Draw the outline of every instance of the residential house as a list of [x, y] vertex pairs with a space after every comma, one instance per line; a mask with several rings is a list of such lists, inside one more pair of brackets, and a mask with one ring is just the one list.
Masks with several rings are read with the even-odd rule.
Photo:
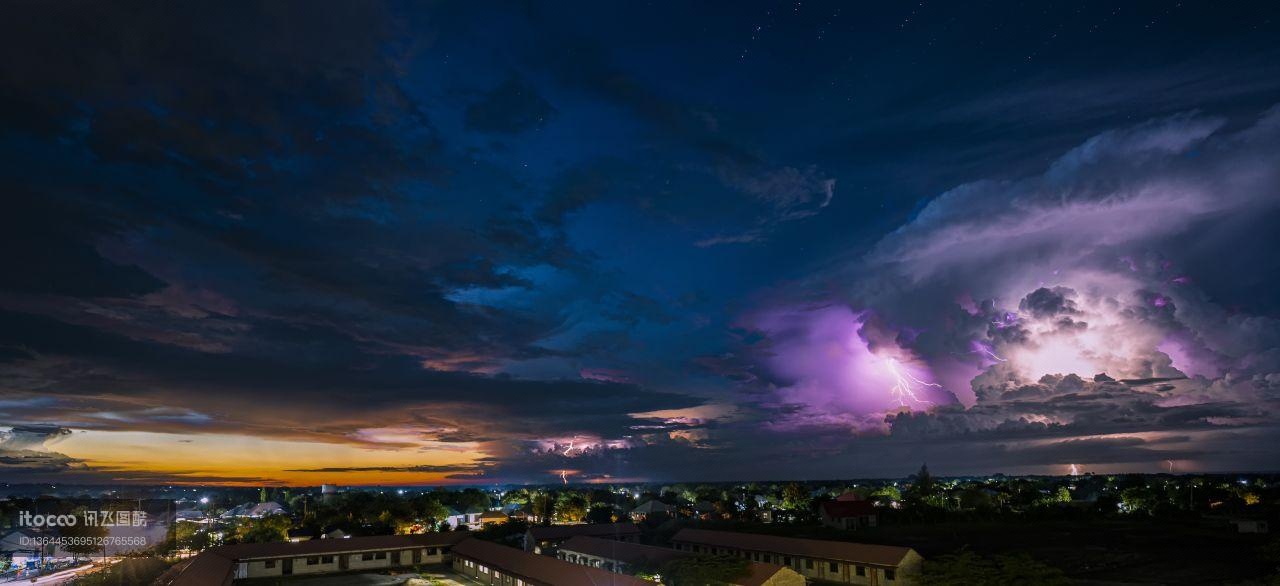
[[452, 508], [448, 508], [444, 523], [450, 527], [450, 529], [456, 530], [461, 525], [468, 525], [467, 520], [467, 515]]
[[302, 528], [292, 528], [287, 531], [288, 541], [295, 543], [314, 539], [318, 536], [314, 530]]
[[712, 520], [723, 516], [717, 508], [715, 504], [708, 501], [697, 501], [692, 507], [693, 516], [703, 520]]
[[811, 580], [873, 586], [889, 586], [913, 583], [911, 577], [919, 573], [923, 558], [911, 548], [905, 547], [795, 538], [756, 534], [685, 528], [670, 539], [675, 549], [700, 554], [733, 555], [759, 562], [778, 564], [791, 568]]
[[496, 511], [485, 511], [479, 516], [478, 521], [480, 527], [503, 523], [509, 520], [509, 516], [501, 511], [494, 510]]
[[531, 519], [528, 510], [530, 505], [519, 503], [507, 503], [500, 508], [501, 512], [511, 519], [516, 519], [528, 521]]
[[206, 523], [210, 521], [209, 516], [206, 511], [192, 508], [177, 510], [174, 516], [174, 521], [182, 521], [200, 523]]
[[676, 507], [661, 502], [656, 500], [649, 500], [639, 505], [633, 509], [628, 514], [632, 521], [637, 522], [643, 521], [651, 515], [658, 514], [664, 514], [670, 517], [676, 516]]
[[822, 524], [839, 529], [852, 530], [862, 528], [873, 527], [877, 526], [877, 515], [874, 503], [864, 500], [837, 500], [820, 503], [820, 515]]
[[627, 542], [638, 542], [641, 531], [633, 522], [619, 523], [583, 524], [574, 525], [534, 526], [529, 528], [525, 535], [524, 550], [553, 556], [559, 544], [575, 536], [584, 535]]
[[467, 520], [468, 525], [473, 529], [479, 529], [481, 526], [480, 518], [488, 509], [484, 507], [473, 505], [466, 510]]
[[480, 506], [473, 506], [468, 508], [464, 513], [452, 508], [448, 508], [447, 516], [444, 521], [450, 528], [456, 530], [459, 526], [464, 525], [469, 529], [476, 530], [482, 528], [481, 517], [488, 511]]
[[756, 513], [758, 520], [764, 523], [773, 523], [775, 520], [776, 513], [773, 501], [763, 495], [758, 494], [753, 497], [757, 506]]
[[272, 515], [281, 514], [285, 514], [286, 510], [280, 504], [273, 502], [266, 502], [264, 503], [246, 503], [228, 510], [220, 516], [225, 519], [240, 518], [260, 518]]

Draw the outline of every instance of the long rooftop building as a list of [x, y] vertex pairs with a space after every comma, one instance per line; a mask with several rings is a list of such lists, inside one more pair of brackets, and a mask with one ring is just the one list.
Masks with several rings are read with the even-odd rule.
[[[668, 548], [609, 540], [586, 536], [576, 536], [560, 545], [558, 556], [566, 561], [616, 572], [632, 574], [642, 571], [652, 571], [674, 560], [696, 555], [690, 552]], [[759, 562], [748, 562], [746, 575], [732, 581], [732, 586], [804, 586], [806, 579], [795, 571], [779, 565]]]
[[590, 536], [626, 542], [638, 542], [641, 532], [638, 526], [630, 522], [610, 523], [540, 526], [532, 526], [527, 530], [524, 543], [526, 552], [553, 554], [559, 544], [575, 536]]
[[685, 528], [670, 539], [676, 549], [697, 554], [739, 555], [752, 561], [777, 564], [791, 568], [809, 579], [830, 582], [876, 586], [889, 586], [911, 583], [911, 577], [919, 571], [923, 558], [911, 548], [907, 547], [785, 537], [757, 534]]
[[444, 564], [450, 559], [451, 548], [470, 537], [464, 531], [413, 535], [357, 537], [342, 539], [322, 539], [291, 543], [254, 543], [225, 545], [209, 549], [188, 560], [178, 563], [156, 581], [157, 586], [226, 586], [239, 579], [281, 577], [402, 568], [422, 564]]
[[514, 548], [476, 539], [471, 539], [460, 543], [453, 548], [453, 569], [483, 584], [498, 586], [654, 586], [652, 582], [592, 567], [583, 566], [547, 556], [530, 553]]

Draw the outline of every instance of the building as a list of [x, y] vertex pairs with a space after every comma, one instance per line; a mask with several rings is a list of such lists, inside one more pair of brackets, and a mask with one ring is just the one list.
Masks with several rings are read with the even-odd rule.
[[910, 547], [891, 546], [773, 536], [767, 535], [685, 528], [670, 539], [674, 547], [682, 551], [705, 554], [724, 554], [744, 557], [750, 560], [787, 566], [811, 580], [860, 585], [885, 586], [911, 583], [910, 576], [918, 574], [923, 558]]
[[[560, 545], [558, 556], [561, 560], [620, 573], [633, 574], [641, 572], [653, 572], [669, 562], [696, 554], [672, 549], [578, 535]], [[805, 586], [806, 579], [796, 571], [779, 565], [756, 562], [749, 562], [747, 575], [733, 582], [733, 586]]]
[[591, 524], [544, 526], [537, 526], [531, 527], [527, 530], [524, 541], [525, 550], [535, 553], [554, 555], [559, 544], [575, 536], [583, 535], [628, 542], [638, 542], [641, 531], [634, 523], [613, 523]]
[[453, 570], [483, 584], [498, 586], [653, 586], [652, 582], [604, 570], [571, 563], [547, 556], [534, 554], [494, 543], [470, 538], [453, 547]]
[[656, 500], [650, 500], [637, 506], [628, 514], [632, 521], [637, 522], [643, 521], [651, 515], [660, 514], [664, 514], [670, 517], [676, 516], [676, 507], [661, 502]]
[[877, 514], [873, 503], [865, 500], [836, 500], [822, 503], [820, 507], [821, 523], [832, 528], [851, 530], [869, 527], [875, 527], [877, 523]]
[[560, 559], [570, 562], [620, 573], [633, 574], [640, 572], [650, 572], [672, 561], [692, 554], [672, 549], [587, 536], [575, 536], [561, 544], [556, 555]]
[[487, 510], [486, 508], [474, 505], [465, 510], [466, 523], [470, 529], [477, 529], [481, 528], [481, 517]]
[[340, 539], [317, 539], [295, 543], [257, 543], [226, 545], [212, 548], [174, 566], [155, 583], [159, 586], [225, 586], [239, 579], [313, 575], [410, 567], [418, 565], [448, 563], [452, 549], [457, 543], [470, 538], [464, 531], [414, 535], [359, 537]]
[[317, 538], [316, 532], [312, 530], [304, 528], [292, 528], [287, 531], [288, 541], [296, 543], [297, 542], [305, 541]]
[[726, 517], [721, 514], [713, 502], [706, 501], [699, 501], [693, 504], [691, 509], [694, 517], [704, 520], [709, 520]]
[[466, 525], [466, 515], [450, 507], [448, 508], [444, 522], [450, 529], [457, 529], [458, 526], [462, 525]]
[[42, 543], [40, 538], [48, 538], [50, 534], [36, 531], [26, 528], [19, 528], [0, 535], [0, 562], [8, 562], [11, 568], [30, 570], [46, 565], [73, 562], [76, 556], [56, 543]]
[[202, 523], [208, 523], [210, 520], [208, 513], [199, 509], [188, 508], [176, 511], [174, 517], [174, 521]]
[[452, 529], [457, 529], [459, 526], [464, 525], [473, 530], [482, 528], [482, 516], [488, 512], [487, 510], [478, 506], [473, 506], [468, 508], [464, 513], [452, 508], [448, 508], [447, 516], [443, 521]]
[[464, 513], [452, 508], [448, 508], [447, 516], [443, 521], [452, 529], [456, 529], [460, 526], [464, 525], [470, 529], [481, 529], [481, 518], [487, 511], [479, 506], [473, 506], [468, 508]]
[[220, 516], [225, 519], [240, 518], [260, 518], [273, 515], [286, 513], [285, 509], [277, 503], [273, 502], [267, 502], [263, 503], [246, 503], [228, 510]]
[[486, 511], [478, 516], [478, 522], [481, 527], [489, 525], [505, 523], [509, 519], [508, 515], [498, 509], [494, 511]]

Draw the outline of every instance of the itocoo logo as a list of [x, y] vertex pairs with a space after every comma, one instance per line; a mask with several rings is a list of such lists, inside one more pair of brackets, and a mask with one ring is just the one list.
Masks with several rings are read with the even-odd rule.
[[69, 527], [78, 525], [78, 518], [74, 515], [32, 514], [27, 511], [20, 511], [18, 522], [19, 526], [40, 527]]

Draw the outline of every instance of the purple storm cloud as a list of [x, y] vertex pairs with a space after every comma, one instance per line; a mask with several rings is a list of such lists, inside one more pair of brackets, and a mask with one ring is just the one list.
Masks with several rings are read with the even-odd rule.
[[[767, 354], [760, 362], [774, 379], [770, 397], [791, 409], [772, 424], [780, 429], [805, 424], [881, 431], [894, 438], [924, 428], [931, 435], [1031, 428], [1042, 430], [1107, 429], [1106, 417], [1092, 408], [1065, 408], [1065, 396], [1171, 418], [1173, 409], [1229, 412], [1197, 420], [1197, 425], [1223, 429], [1276, 411], [1280, 390], [1280, 323], [1274, 318], [1225, 310], [1190, 277], [1187, 262], [1213, 243], [1232, 255], [1226, 218], [1264, 216], [1280, 205], [1280, 108], [1274, 108], [1245, 130], [1227, 131], [1224, 120], [1186, 114], [1104, 133], [1063, 155], [1041, 175], [1013, 181], [981, 181], [960, 186], [931, 201], [916, 218], [880, 241], [869, 255], [835, 265], [788, 290], [846, 292], [800, 310], [783, 291], [745, 321], [763, 336]], [[916, 398], [900, 391], [905, 381]], [[1151, 422], [1138, 431], [1162, 428]]]
[[956, 401], [954, 397], [932, 379], [932, 374], [909, 349], [895, 343], [896, 334], [879, 326], [865, 313], [858, 313], [846, 306], [778, 309], [754, 316], [751, 325], [769, 336], [772, 344], [765, 359], [770, 370], [779, 381], [779, 400], [783, 405], [799, 406], [798, 417], [777, 421], [776, 425], [787, 426], [802, 422], [845, 422], [858, 428], [880, 425], [886, 413], [904, 409], [922, 409], [932, 405]]

